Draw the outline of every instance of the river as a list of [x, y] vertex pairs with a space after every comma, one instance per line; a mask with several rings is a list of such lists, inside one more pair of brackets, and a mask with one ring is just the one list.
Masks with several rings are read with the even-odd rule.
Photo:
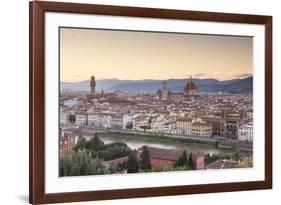
[[[196, 144], [185, 143], [172, 141], [167, 140], [159, 142], [159, 140], [155, 139], [149, 139], [132, 137], [129, 135], [124, 134], [122, 137], [111, 134], [110, 135], [106, 134], [107, 135], [99, 135], [99, 138], [106, 144], [114, 142], [123, 142], [127, 144], [131, 149], [137, 149], [144, 145], [155, 147], [168, 149], [185, 150], [188, 152], [194, 151], [198, 151], [203, 152], [206, 154], [211, 154], [209, 155], [218, 154], [222, 154], [233, 153], [236, 151], [232, 149], [228, 149], [218, 148], [212, 145]], [[88, 139], [92, 137], [92, 136], [83, 135]]]

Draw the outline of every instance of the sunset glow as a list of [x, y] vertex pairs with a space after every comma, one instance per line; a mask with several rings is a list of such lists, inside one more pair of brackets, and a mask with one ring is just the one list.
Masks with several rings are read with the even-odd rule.
[[105, 79], [112, 78], [136, 80], [141, 79], [159, 79], [186, 78], [192, 75], [196, 78], [215, 78], [221, 80], [237, 78], [242, 78], [253, 74], [253, 42], [252, 37], [222, 36], [208, 35], [180, 34], [149, 32], [118, 31], [106, 30], [82, 29], [60, 28], [60, 69], [61, 81], [75, 81], [88, 80], [91, 75], [95, 75], [97, 79]]

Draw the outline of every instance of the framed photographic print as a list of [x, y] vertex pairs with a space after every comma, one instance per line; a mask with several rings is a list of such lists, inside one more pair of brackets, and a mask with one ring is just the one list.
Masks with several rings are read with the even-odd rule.
[[30, 5], [30, 204], [143, 197], [263, 189], [270, 189], [272, 185], [272, 16], [218, 13], [192, 11], [128, 7], [37, 1], [32, 1]]

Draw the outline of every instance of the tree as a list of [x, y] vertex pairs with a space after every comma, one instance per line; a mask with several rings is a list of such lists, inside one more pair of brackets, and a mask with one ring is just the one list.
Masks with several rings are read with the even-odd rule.
[[253, 167], [253, 156], [252, 155], [247, 157], [244, 159], [245, 160], [240, 161], [239, 165], [237, 166], [241, 168], [246, 168]]
[[141, 159], [140, 161], [141, 169], [146, 170], [150, 170], [151, 168], [150, 154], [147, 146], [143, 146], [142, 149]]
[[145, 133], [146, 131], [146, 127], [147, 126], [143, 125], [139, 127], [144, 130]]
[[238, 161], [240, 158], [240, 153], [238, 152], [236, 152], [231, 156], [232, 160]]
[[86, 143], [86, 139], [81, 135], [80, 134], [78, 140], [76, 144], [73, 148], [73, 149], [76, 153], [79, 149], [81, 150], [85, 148]]
[[151, 126], [149, 125], [143, 125], [139, 127], [144, 130], [145, 133], [147, 129], [151, 129]]
[[79, 150], [78, 151], [77, 155], [78, 157], [80, 169], [80, 175], [90, 175], [91, 173], [91, 168], [90, 166], [91, 158], [88, 153], [87, 153], [85, 149], [81, 150], [83, 151]]
[[69, 176], [79, 176], [80, 174], [80, 168], [78, 163], [74, 163], [71, 168], [70, 171]]
[[133, 124], [134, 123], [130, 122], [126, 124], [125, 128], [128, 129], [133, 129]]
[[97, 133], [96, 132], [93, 138], [92, 138], [88, 141], [87, 141], [85, 145], [86, 149], [93, 150], [99, 150], [103, 149], [104, 145], [104, 142], [99, 138]]
[[68, 150], [62, 153], [60, 157], [60, 161], [59, 165], [60, 169], [60, 176], [72, 176], [89, 175], [104, 174], [109, 173], [108, 169], [104, 166], [103, 160], [99, 159], [93, 159], [90, 152], [89, 154], [85, 149], [81, 150], [79, 149], [77, 153], [76, 152], [72, 150]]
[[102, 150], [99, 150], [97, 155], [98, 157], [103, 159], [106, 161], [111, 160], [122, 157], [127, 156], [133, 151], [124, 143], [120, 142], [113, 142], [115, 143], [111, 143], [104, 145], [104, 146]]
[[73, 124], [77, 123], [76, 122], [76, 116], [74, 114], [70, 114], [69, 117], [69, 122]]
[[102, 160], [98, 159], [91, 159], [90, 163], [91, 173], [91, 174], [95, 175], [100, 174], [105, 174], [110, 172], [106, 169], [104, 164]]
[[127, 173], [137, 173], [139, 169], [139, 165], [136, 157], [136, 152], [134, 151], [135, 152], [131, 152], [128, 158], [127, 169]]
[[180, 167], [187, 167], [190, 165], [188, 163], [186, 151], [184, 150], [182, 154], [176, 162], [175, 165], [175, 167], [179, 166]]
[[217, 140], [215, 143], [216, 148], [217, 147], [219, 146], [219, 142]]
[[60, 168], [60, 176], [75, 176], [80, 175], [80, 167], [78, 158], [76, 152], [72, 150], [65, 150], [60, 156], [59, 166]]
[[193, 152], [190, 152], [189, 157], [188, 163], [191, 168], [193, 169], [194, 165], [193, 167], [192, 153]]

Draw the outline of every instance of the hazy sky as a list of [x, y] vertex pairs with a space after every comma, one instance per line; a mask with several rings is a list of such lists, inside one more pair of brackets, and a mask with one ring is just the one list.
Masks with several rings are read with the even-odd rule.
[[241, 78], [252, 74], [253, 70], [253, 64], [252, 37], [246, 37], [223, 36], [207, 35], [179, 34], [142, 32], [120, 31], [85, 29], [80, 29], [60, 28], [60, 69], [62, 81], [77, 81], [89, 79], [91, 75], [96, 76], [96, 79], [115, 78], [122, 79], [155, 79], [186, 78], [191, 75], [195, 78], [216, 78], [220, 80], [235, 78]]

